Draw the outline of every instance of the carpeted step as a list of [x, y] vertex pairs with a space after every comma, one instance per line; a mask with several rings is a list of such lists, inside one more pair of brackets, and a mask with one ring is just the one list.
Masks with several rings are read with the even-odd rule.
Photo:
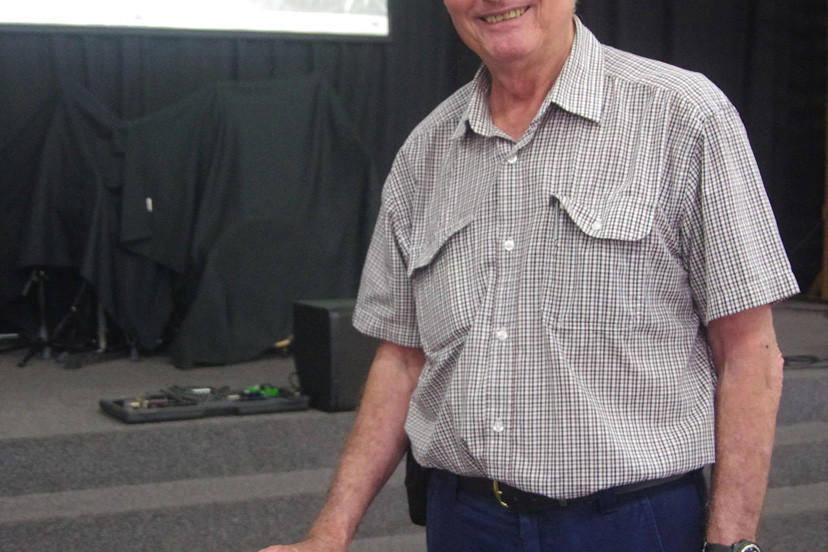
[[776, 436], [769, 483], [769, 487], [787, 487], [824, 482], [828, 482], [828, 421], [782, 425], [777, 427]]
[[356, 539], [351, 548], [350, 552], [426, 552], [426, 542], [424, 530], [413, 532], [415, 533], [390, 536]]
[[825, 549], [828, 537], [828, 482], [821, 483], [769, 489], [765, 507], [759, 531], [759, 540], [765, 550], [793, 552], [809, 552]]
[[[320, 508], [354, 416], [353, 412], [333, 413], [306, 411], [131, 425], [123, 424], [101, 414], [99, 418], [84, 416], [85, 425], [72, 431], [72, 423], [49, 420], [28, 424], [29, 434], [8, 428], [0, 443], [0, 549], [18, 552], [54, 551], [56, 544], [68, 552], [179, 550], [253, 552], [268, 544], [300, 539]], [[828, 480], [828, 368], [796, 368], [786, 370], [768, 498], [761, 526], [762, 540], [773, 550], [818, 550], [826, 540]], [[393, 551], [424, 552], [423, 531], [408, 521], [401, 469], [370, 509], [353, 548], [355, 552]], [[113, 382], [103, 391], [79, 391], [72, 400], [96, 409], [95, 399], [110, 397], [126, 384]], [[128, 366], [131, 386], [143, 390], [147, 375]], [[43, 369], [43, 385], [55, 385], [53, 369]], [[256, 381], [257, 372], [236, 376], [242, 381]], [[104, 367], [87, 368], [105, 374]]]
[[825, 400], [828, 395], [828, 368], [804, 368], [800, 369], [785, 369], [783, 389], [777, 421], [778, 425], [792, 424], [817, 421], [828, 421], [828, 401]]
[[[170, 482], [0, 498], [0, 539], [4, 549], [25, 552], [53, 551], [58, 542], [61, 550], [72, 552], [140, 552], [154, 550], [173, 552], [199, 550], [205, 552], [252, 552], [270, 544], [301, 539], [320, 507], [333, 472], [332, 468], [278, 473]], [[355, 550], [375, 550], [384, 543], [399, 542], [412, 552], [422, 543], [422, 530], [409, 522], [404, 496], [403, 471], [401, 467], [371, 507], [359, 531]]]
[[310, 410], [272, 414], [220, 417], [194, 420], [133, 425], [106, 432], [57, 435], [3, 440], [0, 458], [0, 497], [139, 484], [330, 467], [335, 466], [354, 417], [352, 412], [330, 413]]

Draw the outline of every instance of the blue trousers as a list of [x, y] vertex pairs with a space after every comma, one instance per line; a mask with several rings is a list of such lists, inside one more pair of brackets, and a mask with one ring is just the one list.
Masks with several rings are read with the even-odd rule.
[[607, 494], [600, 500], [537, 512], [519, 512], [503, 507], [493, 498], [457, 490], [456, 476], [447, 472], [437, 471], [431, 474], [428, 491], [427, 538], [429, 552], [700, 552], [703, 545], [707, 493], [701, 473], [696, 473], [682, 479], [652, 488], [621, 495]]

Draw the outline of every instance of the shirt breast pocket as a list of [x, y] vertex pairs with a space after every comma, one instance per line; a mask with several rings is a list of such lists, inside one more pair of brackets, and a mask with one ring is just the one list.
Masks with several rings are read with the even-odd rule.
[[647, 289], [652, 277], [649, 250], [654, 214], [654, 207], [636, 195], [616, 199], [611, 205], [596, 209], [566, 197], [554, 198], [549, 207], [560, 211], [552, 218], [557, 226], [553, 260], [549, 265], [544, 300], [545, 320], [554, 328], [583, 331], [598, 331], [616, 329], [631, 328], [641, 323]]
[[479, 262], [481, 245], [477, 237], [474, 223], [470, 220], [465, 220], [448, 227], [434, 229], [422, 243], [414, 249], [408, 272], [414, 294], [418, 324], [424, 349], [428, 352], [438, 352], [464, 338], [470, 328], [484, 289]]

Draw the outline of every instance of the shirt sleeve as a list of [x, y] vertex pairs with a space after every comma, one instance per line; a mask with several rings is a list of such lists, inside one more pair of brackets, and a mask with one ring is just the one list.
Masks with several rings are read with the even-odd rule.
[[413, 179], [406, 169], [402, 154], [395, 161], [383, 191], [383, 199], [364, 267], [353, 320], [356, 329], [370, 336], [409, 347], [421, 347], [414, 297], [407, 271], [409, 255], [405, 219], [405, 210], [396, 198], [400, 189], [409, 188]]
[[696, 152], [695, 170], [691, 171], [692, 199], [682, 228], [685, 239], [685, 259], [689, 274], [690, 284], [701, 319], [706, 324], [712, 320], [757, 306], [774, 302], [795, 294], [800, 290], [792, 272], [742, 121], [731, 104], [716, 113], [702, 126]]

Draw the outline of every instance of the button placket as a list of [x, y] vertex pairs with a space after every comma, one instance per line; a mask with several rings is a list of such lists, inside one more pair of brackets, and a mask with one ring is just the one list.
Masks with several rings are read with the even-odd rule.
[[520, 234], [520, 222], [517, 215], [525, 210], [526, 196], [527, 191], [521, 182], [517, 151], [513, 147], [504, 152], [502, 170], [499, 182], [503, 196], [498, 196], [498, 238], [497, 274], [491, 320], [491, 369], [487, 374], [485, 388], [485, 406], [486, 410], [484, 426], [489, 437], [486, 443], [486, 456], [493, 458], [501, 456], [503, 449], [508, 443], [508, 427], [512, 362], [512, 343], [513, 306], [516, 289], [516, 274], [519, 257], [515, 256]]

